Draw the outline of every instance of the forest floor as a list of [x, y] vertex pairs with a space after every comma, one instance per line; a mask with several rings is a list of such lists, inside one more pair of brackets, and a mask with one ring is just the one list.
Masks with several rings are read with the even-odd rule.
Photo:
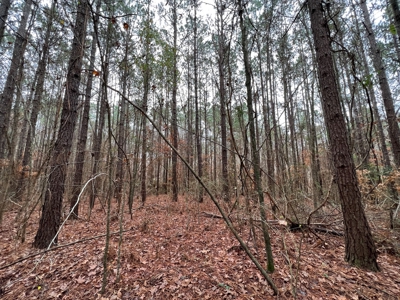
[[[89, 221], [86, 216], [78, 220], [68, 220], [61, 232], [57, 248], [44, 254], [33, 255], [42, 252], [31, 247], [38, 224], [38, 213], [30, 218], [26, 234], [26, 242], [22, 244], [15, 239], [17, 230], [15, 222], [16, 212], [10, 211], [5, 214], [0, 230], [0, 299], [189, 299], [400, 299], [400, 260], [398, 254], [400, 232], [387, 229], [381, 220], [382, 212], [376, 211], [368, 212], [378, 247], [381, 272], [368, 272], [348, 265], [344, 260], [344, 242], [343, 237], [320, 233], [315, 234], [306, 230], [293, 232], [281, 225], [271, 225], [270, 230], [276, 270], [271, 276], [280, 292], [279, 296], [273, 298], [271, 288], [247, 256], [221, 219], [207, 216], [203, 212], [219, 214], [209, 199], [200, 204], [181, 197], [178, 203], [171, 203], [167, 196], [151, 196], [143, 209], [134, 209], [133, 218], [125, 212], [123, 240], [120, 253], [120, 268], [118, 268], [118, 254], [119, 234], [112, 234], [109, 253], [108, 280], [105, 293], [101, 295], [105, 236], [84, 241], [85, 238], [94, 237], [105, 233], [106, 217], [104, 209], [97, 204]], [[244, 240], [249, 241], [249, 222], [235, 220], [235, 224]], [[249, 242], [250, 248], [260, 260], [263, 256], [262, 241], [258, 240], [256, 244]], [[111, 233], [119, 230], [118, 218], [114, 212], [111, 223]], [[20, 258], [32, 257], [16, 263]], [[75, 241], [81, 241], [68, 246], [64, 246]]]

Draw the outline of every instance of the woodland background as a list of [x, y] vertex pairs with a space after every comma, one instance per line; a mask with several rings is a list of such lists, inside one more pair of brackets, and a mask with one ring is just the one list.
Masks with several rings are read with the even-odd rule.
[[62, 298], [157, 299], [263, 299], [279, 294], [282, 298], [317, 299], [399, 299], [399, 251], [400, 131], [398, 125], [398, 103], [400, 92], [400, 14], [397, 0], [285, 1], [150, 1], [66, 1], [0, 0], [0, 229], [2, 258], [0, 262], [0, 297], [42, 299]]

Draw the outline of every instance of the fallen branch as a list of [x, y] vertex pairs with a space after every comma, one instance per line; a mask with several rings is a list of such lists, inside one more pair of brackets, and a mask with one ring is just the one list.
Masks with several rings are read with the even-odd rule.
[[344, 233], [342, 232], [337, 231], [324, 228], [318, 227], [314, 228], [311, 228], [315, 231], [329, 234], [339, 236], [344, 236]]
[[[209, 212], [204, 211], [200, 213], [206, 217], [219, 219], [223, 219], [224, 218], [220, 215]], [[287, 226], [288, 222], [284, 220], [267, 220], [265, 221], [269, 224], [283, 225]], [[261, 220], [259, 219], [255, 219], [253, 218], [252, 220], [257, 222], [261, 222]], [[245, 217], [246, 218], [241, 218], [241, 220], [250, 220], [249, 218]]]
[[220, 215], [215, 214], [208, 212], [204, 212], [203, 210], [202, 214], [206, 217], [221, 219], [222, 219], [224, 218]]
[[[274, 225], [281, 225], [286, 227], [290, 227], [288, 228], [293, 231], [297, 230], [301, 230], [307, 228], [311, 229], [317, 232], [320, 232], [338, 236], [344, 236], [343, 232], [342, 232], [321, 227], [315, 227], [315, 225], [326, 225], [324, 224], [318, 223], [314, 224], [312, 223], [308, 225], [306, 224], [292, 224], [289, 226], [287, 222], [283, 220], [269, 220], [265, 221], [269, 224]], [[204, 212], [200, 213], [206, 217], [219, 219], [223, 219], [224, 218], [220, 215], [208, 212], [202, 211]], [[257, 222], [261, 222], [261, 220], [259, 219], [253, 219], [253, 221]], [[243, 220], [249, 220], [248, 218], [244, 218]]]
[[[34, 253], [16, 260], [16, 261], [13, 262], [4, 266], [0, 267], [0, 270], [2, 270], [21, 262], [22, 262], [36, 256], [38, 256], [54, 250], [58, 250], [58, 249], [71, 246], [79, 243], [88, 241], [99, 238], [103, 237], [107, 234], [103, 234], [92, 237], [90, 237], [79, 240], [66, 244], [60, 245]], [[121, 232], [119, 231], [115, 231], [117, 232], [113, 232], [109, 235], [119, 234]], [[128, 229], [130, 230], [125, 230], [122, 232], [126, 232], [132, 230], [133, 229]]]

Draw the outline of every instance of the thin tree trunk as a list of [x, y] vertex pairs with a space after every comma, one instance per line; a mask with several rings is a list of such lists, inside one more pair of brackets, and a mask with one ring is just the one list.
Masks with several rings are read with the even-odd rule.
[[225, 62], [225, 55], [229, 55], [226, 52], [225, 40], [224, 23], [224, 15], [225, 5], [220, 0], [218, 4], [219, 5], [218, 24], [219, 29], [218, 36], [218, 61], [219, 83], [220, 109], [220, 113], [221, 121], [220, 119], [221, 133], [221, 156], [222, 178], [222, 197], [225, 202], [230, 200], [229, 184], [228, 169], [228, 159], [227, 138], [226, 115], [226, 101], [225, 74], [224, 70]]
[[[173, 31], [174, 29], [173, 36], [173, 78], [171, 111], [172, 125], [172, 144], [174, 148], [178, 150], [178, 136], [177, 113], [177, 88], [178, 80], [177, 57], [177, 37], [178, 33], [177, 24], [177, 4], [176, 0], [173, 0]], [[177, 166], [177, 155], [175, 151], [172, 151], [172, 201], [177, 202], [178, 200], [178, 189]]]
[[0, 6], [0, 45], [4, 36], [4, 33], [8, 16], [8, 12], [11, 5], [11, 0], [2, 0]]
[[133, 123], [135, 128], [134, 136], [136, 136], [135, 142], [133, 151], [134, 155], [132, 159], [133, 163], [132, 162], [133, 167], [130, 174], [131, 174], [130, 192], [128, 206], [129, 204], [129, 211], [132, 218], [133, 199], [136, 187], [136, 182], [139, 180], [136, 180], [139, 172], [139, 159], [140, 145], [140, 141], [141, 135], [140, 137], [141, 128], [140, 123], [141, 125], [141, 116], [138, 112], [134, 112], [135, 119]]
[[33, 80], [31, 83], [29, 90], [30, 90], [29, 96], [25, 104], [24, 117], [20, 136], [18, 144], [18, 151], [16, 159], [19, 161], [23, 159], [23, 157], [25, 150], [26, 139], [29, 125], [30, 114], [28, 113], [31, 111], [31, 107], [33, 99], [35, 93], [35, 89], [34, 87], [36, 86], [39, 74], [38, 73], [38, 69], [37, 69]]
[[[397, 35], [392, 33], [391, 35], [393, 40], [393, 44], [395, 49], [397, 58], [397, 62], [400, 63], [400, 47], [399, 42], [397, 36]], [[397, 33], [397, 30], [396, 31]]]
[[[217, 177], [217, 143], [213, 143], [212, 150], [211, 160], [212, 166], [212, 174], [211, 178], [214, 182], [218, 182]], [[216, 105], [213, 105], [212, 108], [213, 120], [212, 118], [213, 136], [213, 140], [216, 141], [217, 139], [217, 113], [217, 109]]]
[[[202, 145], [201, 141], [200, 114], [199, 104], [198, 89], [198, 63], [197, 58], [198, 60], [197, 37], [197, 25], [198, 27], [197, 20], [197, 0], [194, 0], [194, 18], [193, 23], [194, 29], [194, 33], [193, 40], [194, 38], [193, 53], [194, 80], [195, 114], [195, 129], [196, 145], [197, 153], [198, 175], [201, 179], [203, 175]], [[198, 202], [203, 202], [203, 191], [202, 187], [198, 184]]]
[[26, 29], [32, 5], [32, 0], [27, 0], [24, 6], [22, 15], [15, 41], [11, 63], [2, 95], [0, 99], [0, 159], [4, 159], [6, 156], [7, 148], [11, 152], [10, 145], [7, 133], [9, 126], [12, 103], [15, 90], [17, 84], [16, 80], [19, 68], [21, 67], [21, 63], [27, 42], [27, 33]]
[[8, 158], [10, 161], [14, 161], [16, 154], [17, 149], [16, 149], [18, 138], [20, 134], [20, 127], [18, 124], [20, 121], [20, 117], [21, 101], [23, 97], [22, 93], [24, 74], [24, 69], [25, 59], [26, 58], [22, 57], [21, 62], [16, 81], [17, 83], [16, 89], [17, 89], [15, 102], [13, 109], [13, 115], [11, 127], [11, 133], [10, 150], [8, 154]]
[[[145, 37], [145, 60], [143, 68], [143, 93], [142, 108], [144, 112], [147, 112], [148, 101], [148, 97], [150, 88], [150, 79], [151, 75], [150, 70], [151, 66], [150, 65], [150, 31], [151, 30], [149, 22], [150, 22], [150, 12], [148, 11], [148, 15]], [[142, 115], [142, 137], [141, 160], [141, 201], [143, 206], [146, 202], [147, 192], [147, 145], [148, 141], [147, 134], [147, 119]]]
[[[305, 91], [307, 123], [308, 139], [310, 151], [310, 155], [311, 175], [312, 185], [313, 205], [314, 209], [318, 208], [323, 195], [322, 184], [322, 180], [320, 172], [320, 166], [318, 148], [318, 143], [316, 131], [315, 118], [314, 86], [314, 82], [311, 83], [312, 89], [310, 92], [310, 83], [307, 78], [306, 69], [309, 66], [304, 63], [302, 67], [303, 71], [303, 76], [305, 80]], [[303, 51], [301, 51], [302, 61], [306, 63], [306, 60]]]
[[[275, 96], [274, 77], [273, 64], [272, 59], [273, 61], [273, 56], [272, 49], [268, 49], [267, 54], [267, 58], [269, 89], [269, 95], [270, 111], [269, 115], [272, 116], [272, 125], [274, 142], [273, 149], [274, 155], [272, 155], [273, 159], [274, 160], [270, 163], [275, 165], [275, 175], [278, 180], [274, 180], [280, 183], [283, 181], [282, 176], [281, 151], [279, 141], [280, 140], [279, 135], [279, 126], [277, 120], [277, 112], [275, 102]], [[274, 197], [279, 197], [279, 189], [277, 189]], [[272, 132], [270, 132], [271, 137], [271, 147], [272, 145]], [[273, 165], [270, 166], [273, 168]]]
[[47, 27], [42, 52], [42, 56], [38, 64], [36, 74], [38, 75], [37, 80], [34, 96], [32, 102], [32, 110], [30, 118], [28, 131], [22, 163], [23, 166], [30, 165], [31, 163], [33, 138], [35, 137], [36, 133], [36, 125], [38, 116], [40, 109], [41, 104], [41, 100], [43, 93], [44, 83], [47, 66], [49, 51], [49, 44], [55, 10], [55, 2], [53, 0], [48, 21], [47, 22]]
[[[95, 176], [99, 170], [99, 166], [101, 155], [101, 150], [103, 138], [103, 132], [105, 123], [106, 105], [107, 105], [105, 97], [105, 89], [107, 88], [103, 82], [101, 85], [101, 93], [99, 96], [99, 107], [97, 116], [96, 120], [97, 124], [96, 124], [94, 133], [92, 149], [92, 157], [93, 161], [92, 176]], [[96, 196], [98, 196], [100, 188], [98, 181], [97, 181], [92, 185], [92, 189], [90, 195], [90, 211], [94, 207], [95, 201]], [[102, 72], [109, 73], [107, 61], [103, 67]], [[108, 49], [106, 55], [108, 61]], [[103, 76], [108, 77], [108, 74]]]
[[[168, 176], [169, 166], [169, 153], [164, 153], [164, 183], [163, 181], [164, 190], [165, 194], [168, 194], [169, 190], [169, 180]], [[166, 104], [166, 120], [168, 120], [169, 119], [170, 105], [168, 101]], [[165, 135], [169, 138], [170, 132], [166, 122], [165, 126], [166, 130], [165, 131]]]
[[[348, 67], [348, 61], [343, 60], [343, 56], [339, 55], [342, 71], [344, 68], [344, 72], [342, 72], [344, 82], [350, 92], [351, 96], [347, 100], [351, 126], [350, 132], [352, 132], [352, 136], [351, 143], [355, 151], [357, 159], [356, 163], [358, 164], [362, 163], [362, 168], [366, 168], [368, 164], [368, 160], [367, 157], [369, 153], [368, 145], [365, 145], [366, 133], [363, 131], [362, 124], [367, 122], [362, 121], [362, 116], [358, 108], [358, 103], [359, 103], [357, 95], [358, 91], [356, 88], [356, 84], [351, 80], [350, 75], [350, 71]], [[340, 34], [341, 41], [343, 45], [342, 34]]]
[[[264, 88], [263, 72], [261, 62], [261, 49], [259, 40], [257, 44], [259, 55], [259, 61], [260, 77], [262, 97], [262, 105], [265, 131], [266, 141], [267, 170], [267, 177], [268, 188], [271, 196], [275, 199], [275, 185], [274, 176], [275, 168], [273, 150], [273, 144], [271, 122], [271, 114], [274, 114], [274, 111], [270, 109], [268, 97], [272, 98], [272, 93], [270, 97], [269, 95], [268, 88], [268, 81], [270, 82], [271, 73], [266, 74], [265, 85]], [[271, 57], [270, 48], [269, 36], [267, 38], [266, 53], [267, 57], [266, 59], [268, 65], [271, 64], [270, 55]], [[277, 212], [277, 207], [275, 203], [271, 200], [271, 207], [274, 218]]]
[[[107, 29], [104, 54], [101, 50], [98, 34], [96, 34], [97, 38], [97, 45], [100, 51], [100, 55], [102, 67], [102, 72], [101, 90], [97, 106], [96, 120], [92, 148], [92, 157], [93, 161], [92, 170], [92, 176], [96, 176], [99, 171], [100, 160], [102, 157], [103, 132], [105, 124], [108, 103], [107, 94], [107, 87], [109, 76], [109, 67], [111, 51], [111, 35], [113, 24], [112, 22], [108, 22]], [[94, 206], [96, 197], [100, 195], [103, 187], [101, 182], [97, 181], [92, 186], [90, 193], [89, 202], [90, 207], [89, 210], [89, 217]]]
[[[85, 93], [85, 98], [83, 110], [81, 126], [77, 146], [77, 152], [75, 160], [75, 172], [73, 182], [73, 189], [72, 196], [70, 202], [70, 209], [73, 210], [70, 218], [77, 218], [79, 214], [79, 203], [77, 203], [79, 194], [80, 194], [83, 175], [83, 170], [85, 158], [85, 152], [88, 134], [89, 117], [90, 109], [90, 105], [93, 82], [94, 72], [94, 65], [96, 56], [97, 42], [97, 29], [92, 32], [92, 41], [90, 59], [88, 74]], [[97, 28], [98, 24], [98, 18], [96, 14], [94, 17], [94, 26]], [[98, 12], [100, 7], [100, 0], [98, 0], [96, 11]]]
[[[399, 7], [398, 0], [391, 0], [389, 1], [393, 12], [394, 21], [398, 38], [398, 39], [400, 43], [400, 12]], [[1, 38], [1, 34], [0, 36]]]
[[[25, 145], [23, 157], [22, 162], [22, 166], [31, 166], [32, 148], [33, 140], [36, 134], [36, 125], [38, 116], [40, 109], [41, 104], [41, 100], [43, 92], [44, 82], [47, 65], [49, 50], [49, 44], [52, 26], [54, 15], [55, 6], [55, 2], [53, 0], [50, 12], [49, 17], [47, 21], [47, 26], [41, 57], [38, 64], [37, 69], [35, 73], [35, 80], [36, 86], [32, 90], [33, 96], [32, 101], [32, 109], [31, 114], [29, 120], [29, 127], [27, 122], [23, 126], [21, 133], [21, 140], [25, 134], [24, 130], [26, 125], [28, 131], [27, 136], [25, 141]], [[24, 184], [24, 178], [20, 177], [18, 181], [17, 194], [17, 199], [20, 200], [25, 189]]]
[[366, 28], [368, 38], [371, 50], [371, 54], [373, 61], [374, 67], [377, 74], [384, 104], [386, 112], [386, 116], [388, 121], [388, 127], [389, 135], [391, 142], [391, 146], [395, 164], [398, 169], [400, 166], [400, 132], [398, 124], [391, 91], [389, 85], [387, 78], [385, 66], [384, 66], [380, 50], [377, 44], [374, 31], [372, 30], [372, 26], [368, 10], [366, 3], [366, 0], [362, 0], [360, 3], [363, 12], [364, 18], [364, 24]]
[[242, 34], [241, 41], [245, 71], [246, 80], [245, 82], [247, 93], [248, 122], [250, 131], [250, 140], [252, 164], [254, 175], [255, 186], [260, 208], [261, 223], [265, 245], [265, 250], [267, 258], [267, 269], [270, 273], [274, 271], [274, 265], [272, 252], [270, 239], [266, 223], [266, 216], [264, 198], [261, 180], [260, 163], [260, 158], [258, 148], [256, 143], [255, 120], [255, 116], [253, 108], [253, 98], [251, 84], [251, 69], [248, 46], [247, 45], [247, 28], [244, 23], [243, 15], [244, 11], [241, 0], [239, 0], [238, 4], [241, 34]]
[[[193, 142], [192, 111], [192, 105], [191, 96], [192, 88], [191, 90], [190, 69], [190, 61], [188, 57], [187, 66], [187, 92], [188, 90], [186, 109], [187, 120], [187, 124], [186, 125], [188, 129], [187, 134], [187, 160], [189, 164], [189, 165], [193, 166], [193, 158], [192, 160], [193, 152]], [[187, 169], [186, 180], [186, 189], [188, 190], [190, 185], [191, 177], [190, 171], [191, 170]]]
[[[377, 129], [379, 140], [380, 146], [382, 153], [383, 162], [386, 169], [390, 169], [391, 166], [390, 163], [389, 153], [387, 148], [386, 141], [383, 128], [382, 120], [378, 109], [377, 102], [373, 85], [368, 85], [367, 87], [371, 100], [373, 107], [374, 118], [377, 123]], [[360, 42], [359, 44], [361, 49], [360, 53], [363, 67], [364, 71], [364, 76], [370, 76], [371, 72], [368, 64], [364, 46], [364, 43]], [[355, 10], [355, 6], [352, 2], [352, 8], [354, 17], [357, 22], [355, 23], [357, 32], [360, 32], [359, 24]]]
[[127, 114], [127, 105], [125, 100], [127, 92], [128, 68], [128, 57], [129, 47], [128, 42], [126, 42], [125, 49], [125, 56], [123, 62], [123, 75], [121, 80], [122, 82], [122, 96], [120, 102], [118, 130], [117, 164], [116, 171], [116, 177], [115, 196], [119, 205], [117, 206], [120, 207], [122, 197], [122, 193], [124, 174], [124, 170], [123, 166], [124, 156], [126, 149], [126, 133], [125, 133]]

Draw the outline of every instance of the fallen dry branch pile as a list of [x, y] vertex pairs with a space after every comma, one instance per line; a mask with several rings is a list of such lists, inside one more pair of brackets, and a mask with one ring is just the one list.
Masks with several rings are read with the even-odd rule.
[[[289, 229], [291, 231], [299, 231], [310, 230], [313, 232], [317, 232], [329, 234], [338, 236], [342, 236], [345, 234], [341, 231], [327, 228], [330, 224], [320, 224], [322, 223], [314, 224], [299, 224], [293, 223], [283, 220], [267, 220], [267, 223], [271, 226], [278, 226]], [[204, 211], [200, 213], [206, 217], [220, 219], [224, 219], [221, 215], [209, 212]], [[248, 221], [250, 219], [247, 217], [241, 217], [240, 220], [244, 220]], [[255, 222], [261, 222], [261, 219], [255, 218], [252, 220]]]
[[[275, 299], [268, 285], [246, 255], [220, 218], [206, 217], [203, 210], [217, 216], [217, 212], [209, 201], [201, 205], [182, 199], [176, 204], [171, 204], [167, 198], [150, 198], [144, 209], [135, 210], [132, 221], [126, 213], [124, 239], [121, 252], [121, 280], [116, 282], [118, 235], [113, 235], [109, 253], [110, 273], [106, 294], [99, 296], [102, 276], [102, 258], [104, 246], [105, 218], [103, 209], [94, 210], [90, 221], [68, 221], [60, 236], [59, 247], [43, 254], [29, 246], [37, 229], [38, 216], [31, 218], [27, 231], [27, 243], [21, 244], [15, 241], [14, 213], [7, 213], [0, 232], [1, 243], [0, 276], [1, 299], [102, 299], [179, 299]], [[383, 272], [373, 273], [351, 267], [343, 261], [344, 251], [343, 237], [321, 233], [316, 235], [306, 231], [291, 231], [283, 226], [270, 226], [276, 268], [276, 272], [271, 275], [280, 291], [280, 299], [293, 299], [295, 294], [298, 299], [400, 299], [399, 258], [380, 247], [379, 263]], [[262, 261], [263, 247], [260, 239], [255, 246], [249, 237], [248, 226], [234, 222], [242, 237], [249, 242], [250, 250]], [[118, 221], [116, 217], [111, 229], [118, 232]], [[379, 235], [383, 236], [389, 232], [379, 230]]]

